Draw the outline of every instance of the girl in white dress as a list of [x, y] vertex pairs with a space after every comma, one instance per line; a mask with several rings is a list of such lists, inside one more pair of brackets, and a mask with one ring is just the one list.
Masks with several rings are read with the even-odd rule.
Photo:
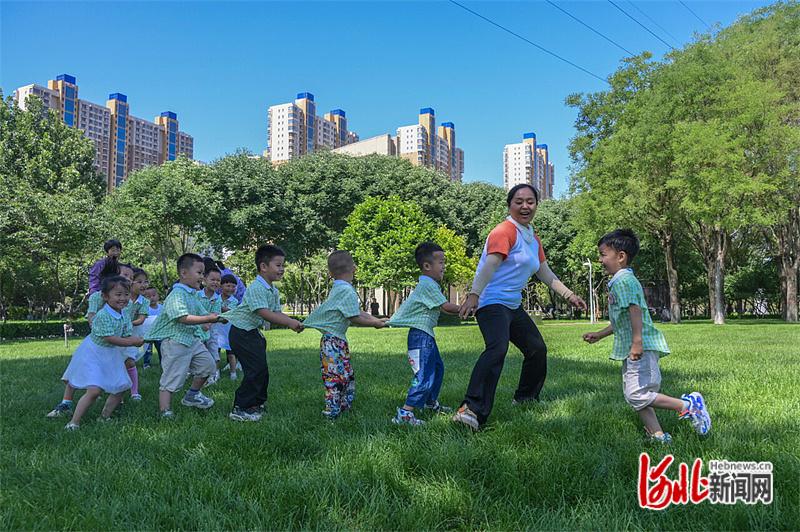
[[66, 426], [66, 430], [77, 430], [80, 426], [81, 418], [103, 392], [110, 394], [101, 413], [101, 420], [108, 420], [121, 400], [123, 392], [131, 387], [131, 381], [125, 366], [125, 348], [142, 346], [143, 341], [141, 337], [131, 336], [132, 324], [123, 311], [130, 299], [130, 282], [120, 275], [103, 279], [101, 292], [105, 305], [98, 311], [93, 320], [91, 334], [78, 346], [62, 378], [67, 385], [75, 389], [85, 389], [86, 392], [77, 403], [72, 419]]

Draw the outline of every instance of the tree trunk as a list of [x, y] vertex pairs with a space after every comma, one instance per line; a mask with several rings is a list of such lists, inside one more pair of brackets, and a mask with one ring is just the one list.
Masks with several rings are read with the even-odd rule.
[[[167, 267], [167, 259], [164, 247], [163, 242], [159, 245], [160, 251], [160, 255], [162, 266], [162, 276], [163, 288], [166, 292], [169, 286], [169, 283]], [[166, 297], [165, 293], [162, 297]]]
[[797, 282], [798, 276], [798, 270], [800, 266], [800, 258], [796, 258], [792, 261], [782, 261], [781, 264], [784, 289], [783, 288], [784, 295], [783, 306], [784, 312], [783, 316], [785, 321], [794, 323], [798, 321], [798, 286]]
[[670, 306], [670, 322], [676, 324], [681, 322], [681, 310], [679, 294], [679, 285], [678, 272], [675, 266], [674, 257], [674, 244], [673, 233], [666, 231], [659, 235], [659, 239], [661, 244], [665, 259], [665, 264], [669, 290]]
[[724, 289], [724, 284], [725, 262], [728, 245], [728, 236], [725, 231], [715, 228], [712, 235], [713, 243], [713, 253], [712, 257], [713, 261], [711, 265], [710, 274], [713, 285], [713, 299], [710, 299], [711, 316], [715, 324], [724, 324], [726, 312]]

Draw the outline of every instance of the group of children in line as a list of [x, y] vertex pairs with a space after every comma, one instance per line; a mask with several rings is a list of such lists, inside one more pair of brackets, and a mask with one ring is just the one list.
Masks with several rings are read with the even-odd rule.
[[[308, 327], [320, 331], [320, 362], [324, 393], [323, 417], [333, 420], [352, 408], [356, 389], [347, 332], [351, 323], [378, 329], [388, 326], [408, 327], [408, 360], [414, 376], [403, 405], [398, 408], [391, 422], [415, 426], [425, 424], [416, 414], [423, 408], [439, 414], [451, 411], [438, 402], [445, 368], [433, 332], [441, 312], [458, 315], [460, 306], [449, 302], [440, 287], [447, 261], [443, 249], [433, 242], [420, 243], [414, 254], [421, 273], [418, 284], [389, 321], [362, 311], [358, 295], [352, 284], [357, 267], [348, 251], [335, 251], [328, 256], [328, 268], [334, 283], [326, 300], [302, 322], [283, 313], [279, 293], [273, 284], [284, 275], [285, 253], [275, 245], [262, 245], [255, 253], [256, 276], [239, 300], [234, 296], [239, 280], [231, 274], [223, 275], [213, 261], [188, 252], [177, 260], [178, 279], [162, 304], [145, 271], [117, 261], [122, 245], [114, 241], [105, 244], [108, 255], [100, 272], [99, 290], [90, 295], [88, 314], [92, 333], [78, 346], [62, 378], [65, 384], [64, 398], [47, 417], [73, 416], [65, 428], [77, 430], [86, 411], [103, 392], [109, 394], [99, 419], [108, 420], [128, 389], [132, 401], [140, 401], [136, 361], [142, 356], [145, 370], [150, 364], [152, 347], [158, 352], [162, 371], [159, 384], [159, 409], [162, 419], [175, 418], [171, 396], [183, 389], [188, 375], [193, 378], [180, 403], [187, 407], [209, 409], [215, 402], [200, 391], [220, 378], [221, 350], [225, 351], [231, 378], [235, 380], [240, 366], [244, 375], [234, 397], [229, 419], [251, 423], [263, 419], [269, 381], [265, 339], [260, 329], [279, 324], [299, 333]], [[661, 430], [652, 407], [672, 409], [691, 421], [698, 433], [706, 434], [711, 426], [701, 395], [688, 394], [677, 400], [659, 393], [658, 357], [669, 352], [662, 335], [640, 309], [645, 308], [643, 291], [628, 265], [638, 250], [638, 239], [631, 233], [624, 238], [603, 238], [598, 245], [602, 263], [610, 275], [611, 325], [600, 332], [583, 335], [590, 344], [610, 334], [616, 334], [613, 358], [624, 360], [623, 379], [626, 400], [638, 411], [648, 433], [666, 443], [671, 438]], [[72, 400], [75, 388], [87, 390], [73, 410]], [[636, 383], [647, 379], [644, 388]]]

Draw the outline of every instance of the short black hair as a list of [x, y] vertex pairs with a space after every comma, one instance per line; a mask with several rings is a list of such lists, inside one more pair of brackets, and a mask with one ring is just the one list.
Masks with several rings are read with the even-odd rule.
[[520, 190], [524, 188], [529, 188], [533, 193], [538, 205], [539, 199], [539, 194], [537, 190], [533, 185], [526, 183], [523, 183], [516, 185], [510, 189], [507, 195], [507, 206], [511, 206], [510, 205], [516, 193]]
[[206, 273], [209, 269], [209, 268], [213, 268], [216, 267], [216, 263], [213, 258], [207, 256], [202, 258], [204, 265]]
[[221, 284], [231, 283], [236, 285], [238, 284], [237, 280], [235, 276], [231, 274], [226, 274], [222, 276], [221, 280]]
[[203, 258], [198, 255], [194, 253], [186, 253], [177, 258], [177, 270], [179, 274], [182, 269], [187, 269], [193, 266], [197, 262], [203, 262]]
[[135, 269], [136, 269], [132, 264], [128, 263], [122, 263], [120, 262], [119, 264], [120, 272], [122, 268], [127, 268], [131, 270], [134, 274], [135, 276]]
[[625, 252], [627, 256], [627, 264], [630, 264], [638, 253], [640, 248], [639, 240], [635, 233], [629, 229], [617, 229], [600, 237], [597, 246], [604, 245], [618, 252]]
[[423, 242], [417, 246], [414, 253], [416, 262], [420, 269], [422, 268], [424, 263], [433, 261], [433, 254], [436, 252], [445, 252], [438, 244], [431, 242]]
[[215, 266], [211, 267], [206, 266], [204, 274], [206, 276], [207, 276], [211, 273], [216, 272], [221, 274], [220, 270]]
[[145, 291], [152, 290], [156, 291], [158, 294], [158, 290], [155, 284], [150, 284], [145, 290]]
[[285, 257], [285, 252], [280, 247], [268, 244], [259, 247], [256, 252], [255, 257], [255, 264], [258, 271], [260, 268], [260, 264], [263, 263], [269, 264], [272, 259], [277, 256]]
[[337, 250], [328, 255], [327, 261], [327, 265], [330, 272], [334, 275], [341, 275], [346, 273], [354, 267], [354, 261], [352, 256], [349, 251], [343, 250]]
[[119, 276], [120, 272], [120, 264], [117, 258], [113, 257], [111, 258], [107, 258], [101, 271], [100, 272], [99, 277], [101, 282], [106, 278], [117, 276]]
[[115, 239], [108, 239], [104, 244], [104, 251], [107, 253], [112, 247], [116, 247], [122, 250], [122, 245], [120, 241]]
[[149, 279], [149, 276], [145, 270], [141, 268], [135, 267], [133, 267], [133, 279], [135, 279], [138, 277], [143, 276]]
[[104, 279], [101, 284], [101, 293], [107, 295], [117, 286], [122, 286], [129, 291], [131, 287], [131, 283], [125, 278], [121, 276], [117, 275], [115, 276], [111, 276]]

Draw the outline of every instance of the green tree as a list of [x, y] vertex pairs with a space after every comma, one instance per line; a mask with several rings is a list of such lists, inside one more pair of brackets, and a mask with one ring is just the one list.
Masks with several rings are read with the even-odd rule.
[[104, 204], [105, 216], [123, 243], [126, 259], [143, 265], [156, 257], [161, 267], [161, 276], [164, 286], [169, 286], [174, 263], [179, 255], [201, 249], [207, 240], [205, 233], [209, 218], [221, 207], [218, 192], [211, 186], [210, 169], [183, 158], [158, 166], [148, 167], [129, 175], [125, 182], [110, 195]]
[[[414, 259], [414, 250], [419, 243], [433, 238], [435, 229], [434, 224], [415, 203], [401, 200], [398, 196], [391, 196], [385, 199], [374, 197], [369, 197], [356, 207], [348, 218], [348, 224], [342, 233], [340, 247], [351, 252], [358, 267], [357, 277], [361, 283], [370, 288], [384, 287], [395, 293], [403, 288], [413, 286], [418, 274], [418, 269]], [[390, 309], [395, 305], [391, 300]]]
[[455, 286], [459, 288], [464, 288], [466, 284], [472, 280], [477, 264], [477, 257], [468, 257], [465, 238], [456, 234], [454, 231], [444, 226], [440, 226], [435, 230], [432, 241], [441, 246], [444, 251], [446, 258], [446, 267], [444, 277], [442, 283], [446, 286]]
[[94, 168], [94, 144], [78, 130], [69, 127], [52, 111], [46, 109], [38, 97], [28, 97], [26, 110], [20, 109], [11, 98], [4, 100], [0, 92], [0, 205], [0, 271], [0, 314], [4, 315], [9, 296], [23, 289], [27, 294], [29, 307], [39, 304], [45, 308], [51, 307], [55, 293], [60, 312], [71, 313], [86, 287], [86, 266], [95, 249], [98, 238], [96, 215], [104, 187], [104, 181]]

